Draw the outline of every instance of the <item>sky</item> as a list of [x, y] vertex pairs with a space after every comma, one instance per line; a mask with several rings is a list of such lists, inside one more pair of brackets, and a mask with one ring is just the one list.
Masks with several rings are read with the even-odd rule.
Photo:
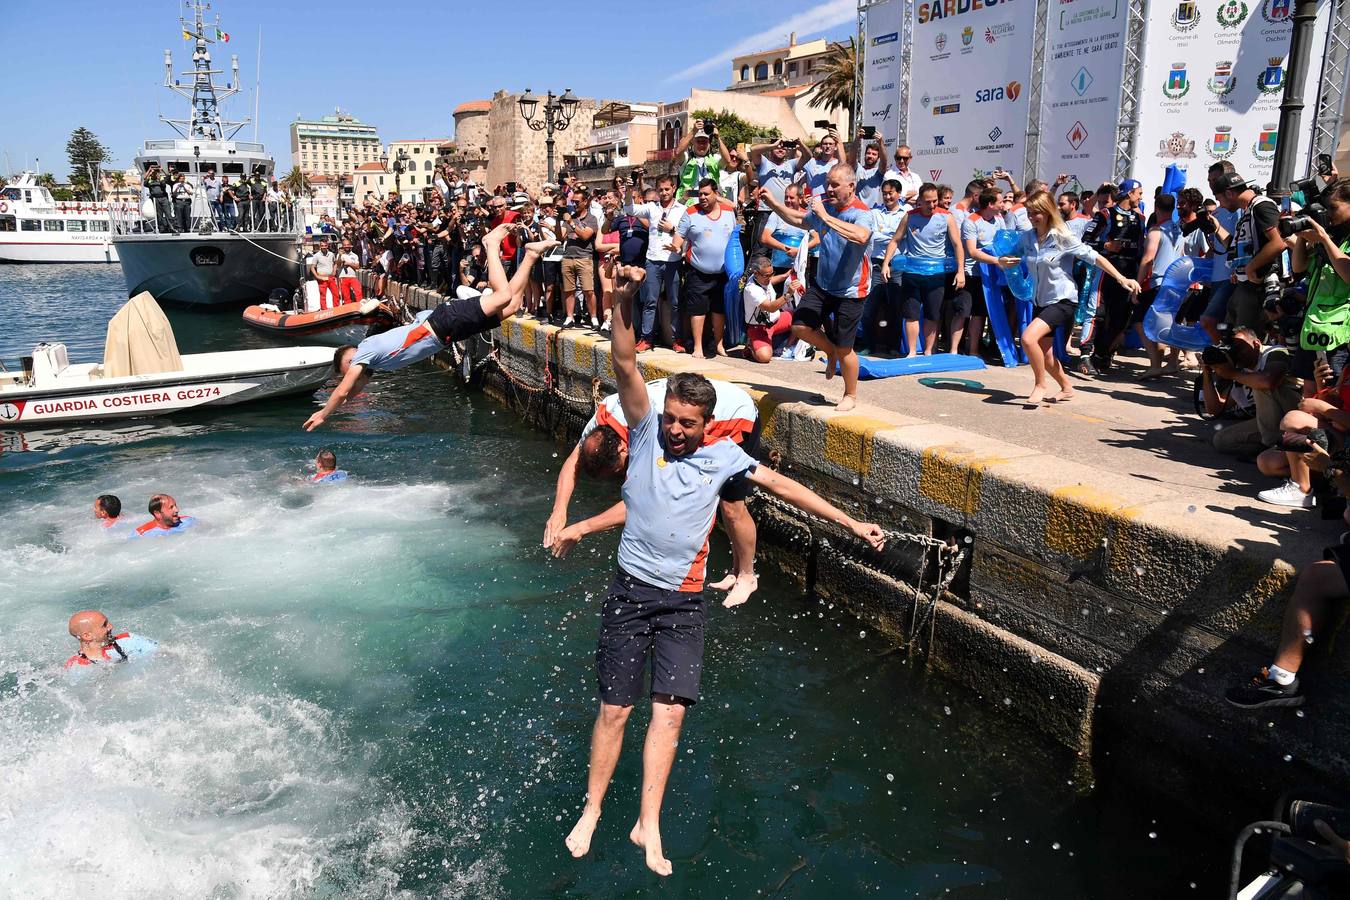
[[[284, 170], [289, 169], [289, 123], [299, 114], [312, 119], [339, 107], [378, 127], [382, 141], [453, 136], [452, 110], [463, 101], [489, 98], [497, 89], [572, 90], [579, 96], [654, 102], [678, 100], [694, 87], [723, 89], [731, 80], [731, 56], [784, 44], [795, 29], [799, 41], [814, 37], [845, 38], [856, 29], [856, 0], [784, 0], [770, 4], [720, 0], [589, 2], [570, 13], [567, 5], [539, 0], [496, 2], [437, 0], [295, 2], [291, 0], [212, 0], [211, 19], [218, 13], [231, 41], [211, 46], [214, 64], [228, 73], [230, 54], [239, 54], [241, 82], [248, 87], [224, 106], [227, 119], [252, 116], [260, 25], [262, 32], [262, 79], [258, 135]], [[116, 4], [86, 0], [3, 0], [6, 97], [0, 127], [0, 173], [33, 167], [35, 157], [61, 180], [69, 173], [64, 144], [75, 127], [89, 127], [109, 149], [116, 166], [129, 166], [142, 141], [174, 136], [157, 116], [185, 117], [188, 103], [163, 87], [163, 50], [173, 50], [176, 73], [191, 68], [191, 45], [180, 38], [180, 0], [139, 0]], [[650, 25], [663, 19], [671, 25], [664, 34]], [[252, 124], [236, 137], [253, 139]], [[697, 26], [698, 40], [686, 37]]]

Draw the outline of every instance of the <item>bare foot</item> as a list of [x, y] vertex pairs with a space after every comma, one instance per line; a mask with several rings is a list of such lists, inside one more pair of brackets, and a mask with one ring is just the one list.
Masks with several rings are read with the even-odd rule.
[[736, 582], [736, 577], [734, 573], [728, 573], [719, 581], [705, 585], [708, 589], [724, 591], [729, 590]]
[[692, 358], [703, 360], [707, 360], [713, 358], [706, 355], [701, 352], [695, 352], [691, 354]]
[[1030, 406], [1037, 406], [1041, 404], [1044, 398], [1046, 391], [1045, 386], [1037, 385], [1025, 401], [1025, 405]]
[[508, 236], [511, 230], [511, 224], [504, 223], [494, 228], [483, 237], [481, 242], [486, 249], [498, 249], [503, 240]]
[[730, 608], [744, 603], [757, 588], [758, 583], [756, 574], [752, 573], [738, 576], [734, 581], [734, 585], [723, 602], [724, 606]]
[[528, 252], [534, 252], [542, 255], [554, 247], [558, 246], [561, 242], [554, 240], [542, 240], [530, 242], [525, 244], [525, 250]]
[[842, 412], [850, 411], [856, 407], [856, 398], [850, 395], [845, 395], [837, 405], [835, 411]]
[[645, 829], [640, 823], [635, 825], [630, 835], [630, 840], [645, 850], [646, 863], [651, 870], [664, 877], [673, 873], [673, 865], [664, 857], [659, 832], [655, 829]]
[[600, 816], [599, 809], [592, 810], [589, 806], [584, 809], [579, 820], [565, 840], [565, 844], [574, 858], [580, 858], [588, 853], [592, 837]]
[[715, 345], [715, 351], [716, 355], [721, 356], [728, 356], [727, 352], [720, 342]]
[[1061, 391], [1049, 399], [1054, 402], [1070, 402], [1075, 396], [1075, 391], [1071, 388]]
[[827, 354], [826, 361], [825, 377], [827, 381], [833, 379], [836, 374], [837, 362], [834, 356]]

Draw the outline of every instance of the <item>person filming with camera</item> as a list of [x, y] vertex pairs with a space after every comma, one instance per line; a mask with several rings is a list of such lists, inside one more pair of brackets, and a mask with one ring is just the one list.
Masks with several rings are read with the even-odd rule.
[[1228, 249], [1235, 285], [1227, 310], [1227, 321], [1232, 325], [1256, 329], [1262, 327], [1262, 305], [1271, 292], [1278, 296], [1280, 257], [1287, 246], [1278, 226], [1280, 211], [1278, 204], [1270, 198], [1262, 195], [1237, 172], [1226, 172], [1210, 180], [1216, 199], [1225, 209], [1240, 212]]

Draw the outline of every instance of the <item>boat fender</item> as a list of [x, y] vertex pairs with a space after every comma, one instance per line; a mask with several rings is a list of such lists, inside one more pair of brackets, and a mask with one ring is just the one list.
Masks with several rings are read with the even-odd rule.
[[370, 298], [362, 301], [359, 308], [362, 315], [370, 315], [378, 311], [380, 307], [380, 301]]
[[280, 307], [274, 304], [265, 303], [258, 305], [258, 309], [262, 311], [280, 313], [281, 311]]

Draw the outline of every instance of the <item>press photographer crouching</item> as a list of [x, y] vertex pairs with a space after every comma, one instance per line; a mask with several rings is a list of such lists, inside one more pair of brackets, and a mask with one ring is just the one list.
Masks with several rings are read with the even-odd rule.
[[[1220, 452], [1249, 459], [1279, 444], [1280, 424], [1286, 413], [1297, 409], [1302, 398], [1301, 383], [1290, 371], [1291, 356], [1289, 347], [1282, 342], [1266, 345], [1252, 329], [1243, 327], [1232, 330], [1220, 343], [1205, 349], [1201, 354], [1202, 386], [1206, 411], [1211, 415], [1220, 415], [1226, 408], [1248, 406], [1254, 408], [1255, 418], [1236, 420], [1226, 424], [1215, 433], [1214, 446]], [[1262, 470], [1267, 474], [1282, 474], [1277, 471]]]

